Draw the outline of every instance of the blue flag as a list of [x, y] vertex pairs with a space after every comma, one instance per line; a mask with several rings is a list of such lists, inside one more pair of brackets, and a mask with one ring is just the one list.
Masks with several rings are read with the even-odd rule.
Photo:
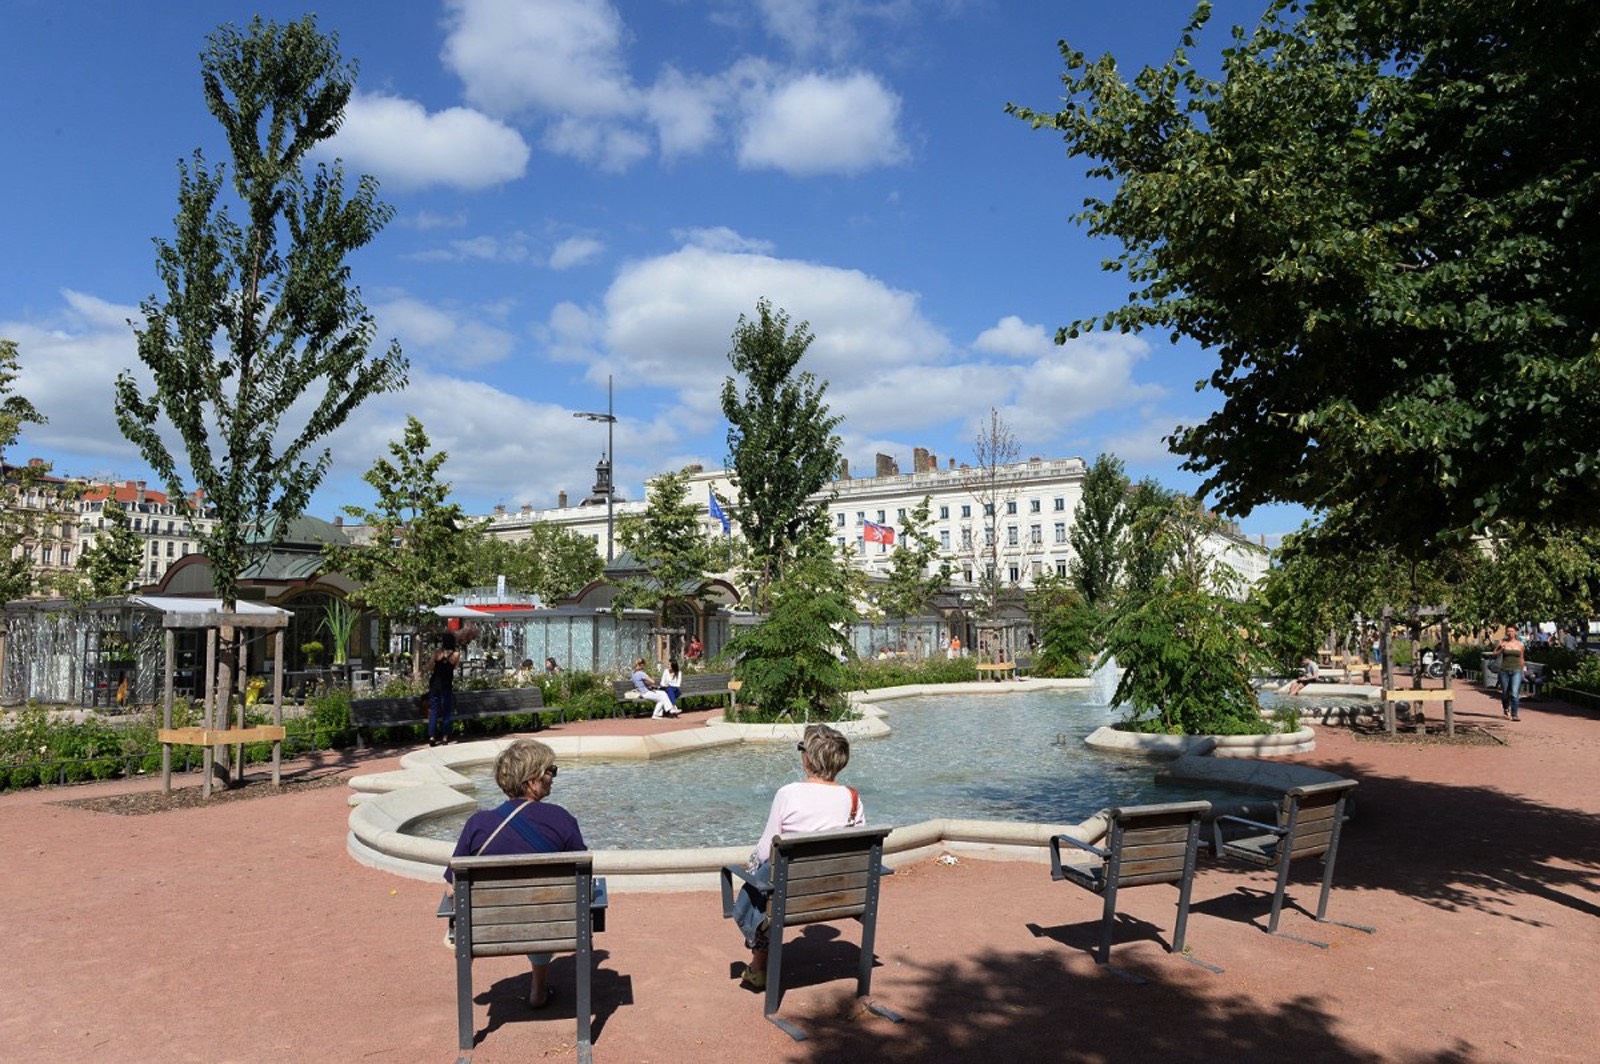
[[730, 520], [723, 511], [713, 490], [708, 485], [709, 505], [709, 515], [720, 521], [725, 535], [731, 534], [731, 525]]

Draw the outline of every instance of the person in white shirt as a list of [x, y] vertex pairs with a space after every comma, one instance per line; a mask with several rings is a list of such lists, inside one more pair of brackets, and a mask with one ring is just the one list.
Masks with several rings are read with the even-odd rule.
[[[849, 761], [849, 741], [842, 733], [826, 725], [810, 725], [797, 745], [806, 779], [784, 785], [775, 794], [766, 823], [747, 864], [753, 872], [770, 872], [772, 838], [778, 835], [823, 831], [865, 825], [865, 813], [858, 791], [836, 781]], [[746, 884], [734, 901], [734, 918], [752, 955], [740, 982], [754, 991], [765, 991], [768, 944], [767, 895]]]
[[675, 658], [669, 658], [667, 665], [663, 669], [659, 684], [660, 689], [668, 695], [673, 709], [677, 710], [682, 684], [682, 676], [681, 671]]
[[673, 705], [671, 699], [665, 691], [660, 690], [645, 670], [646, 662], [644, 658], [640, 658], [635, 661], [631, 679], [633, 686], [642, 698], [653, 703], [655, 707], [652, 713], [652, 718], [660, 718], [664, 716], [677, 717], [680, 713]]
[[1319, 677], [1318, 665], [1313, 657], [1305, 657], [1301, 674], [1288, 688], [1287, 695], [1297, 695], [1308, 683], [1316, 681]]

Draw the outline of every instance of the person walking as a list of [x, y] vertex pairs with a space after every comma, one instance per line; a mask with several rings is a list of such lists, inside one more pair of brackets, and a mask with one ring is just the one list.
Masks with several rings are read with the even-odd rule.
[[455, 632], [445, 631], [441, 649], [435, 653], [429, 678], [429, 689], [428, 739], [430, 747], [450, 742], [453, 723], [454, 703], [453, 678], [460, 661]]
[[1526, 666], [1526, 650], [1514, 625], [1506, 625], [1504, 637], [1495, 645], [1494, 652], [1498, 659], [1498, 674], [1503, 715], [1514, 722], [1520, 721], [1520, 692]]

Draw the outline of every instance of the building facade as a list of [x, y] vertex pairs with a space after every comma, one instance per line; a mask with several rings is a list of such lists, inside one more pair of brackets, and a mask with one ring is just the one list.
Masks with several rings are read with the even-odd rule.
[[[837, 548], [850, 550], [856, 564], [872, 577], [889, 573], [895, 547], [868, 532], [873, 525], [901, 531], [908, 516], [926, 497], [929, 503], [928, 534], [938, 543], [941, 558], [951, 564], [953, 590], [974, 589], [984, 584], [990, 566], [996, 567], [1002, 586], [1028, 589], [1045, 574], [1066, 575], [1073, 553], [1068, 538], [1088, 468], [1082, 458], [1033, 459], [985, 468], [949, 464], [942, 469], [934, 456], [918, 447], [910, 474], [902, 474], [894, 458], [879, 454], [871, 477], [852, 477], [846, 465], [819, 497], [827, 501], [829, 530]], [[489, 518], [489, 534], [514, 540], [525, 538], [535, 522], [555, 523], [591, 540], [603, 559], [606, 553], [607, 517], [604, 495], [592, 495], [569, 507], [564, 492], [555, 508], [542, 509], [526, 506], [515, 512], [500, 506]], [[1259, 580], [1268, 569], [1268, 551], [1239, 534], [1236, 526], [1227, 526], [1207, 543], [1213, 556], [1234, 568], [1247, 586]], [[737, 533], [739, 501], [728, 470], [695, 470], [689, 482], [688, 499], [702, 510], [702, 525], [708, 534], [722, 534], [721, 523], [709, 514], [710, 491], [731, 502], [723, 506]], [[644, 501], [613, 500], [613, 519], [645, 513]]]
[[185, 506], [168, 498], [165, 493], [147, 488], [145, 481], [128, 481], [117, 483], [89, 483], [83, 490], [79, 505], [78, 552], [91, 546], [106, 527], [105, 511], [108, 501], [112, 501], [127, 514], [131, 530], [145, 541], [139, 579], [148, 585], [160, 581], [177, 561], [201, 550], [196, 532], [210, 532], [214, 521], [203, 513], [193, 517], [186, 515]]

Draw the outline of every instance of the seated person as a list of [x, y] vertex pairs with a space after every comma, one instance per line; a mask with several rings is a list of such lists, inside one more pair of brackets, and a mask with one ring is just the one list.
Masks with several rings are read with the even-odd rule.
[[682, 677], [676, 658], [669, 658], [668, 665], [664, 668], [660, 681], [659, 686], [668, 696], [674, 709], [677, 709], [681, 693]]
[[[480, 856], [580, 852], [587, 849], [577, 821], [566, 809], [543, 800], [550, 795], [557, 772], [554, 753], [548, 745], [532, 739], [518, 739], [501, 752], [495, 763], [495, 781], [509, 799], [495, 810], [480, 810], [467, 819], [452, 856]], [[553, 995], [547, 984], [551, 954], [535, 953], [528, 955], [532, 969], [532, 982], [528, 1002], [532, 1008], [543, 1008]], [[447, 869], [444, 878], [453, 882], [453, 872]]]
[[513, 673], [512, 678], [515, 683], [522, 686], [531, 684], [534, 678], [533, 661], [529, 659], [524, 659]]
[[1319, 678], [1318, 666], [1314, 658], [1309, 656], [1304, 659], [1301, 675], [1289, 686], [1287, 691], [1288, 695], [1296, 695], [1303, 689], [1306, 684], [1315, 681]]
[[556, 661], [552, 656], [545, 659], [545, 674], [552, 677], [560, 674], [560, 668]]
[[[775, 794], [768, 818], [747, 866], [751, 871], [770, 873], [772, 836], [777, 835], [820, 831], [865, 825], [864, 809], [855, 789], [837, 782], [836, 778], [849, 761], [849, 741], [842, 733], [826, 725], [809, 725], [798, 745], [805, 779], [784, 785]], [[766, 895], [746, 883], [734, 900], [734, 919], [744, 934], [746, 946], [753, 952], [740, 982], [754, 991], [765, 990], [769, 945]]]
[[640, 697], [653, 703], [655, 707], [652, 713], [652, 718], [660, 718], [665, 716], [676, 717], [680, 715], [666, 692], [659, 689], [656, 683], [646, 673], [646, 662], [644, 658], [640, 658], [635, 661], [631, 679], [634, 689], [639, 693]]

